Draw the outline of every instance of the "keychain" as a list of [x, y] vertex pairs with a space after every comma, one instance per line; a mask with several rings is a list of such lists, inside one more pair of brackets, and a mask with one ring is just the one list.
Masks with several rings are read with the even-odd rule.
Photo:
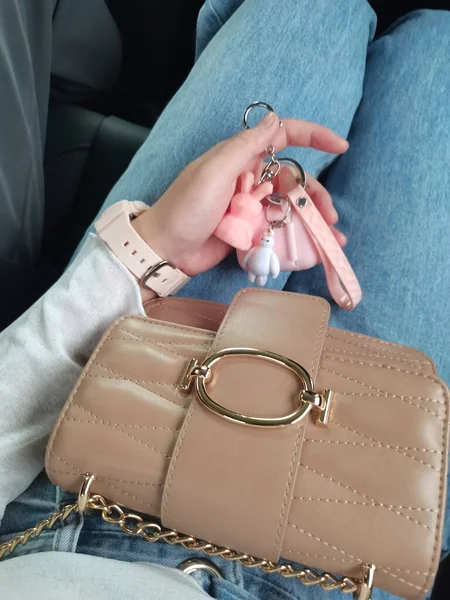
[[[279, 174], [281, 167], [280, 163], [275, 156], [274, 147], [270, 146], [266, 151], [270, 159], [263, 171], [257, 184], [253, 172], [244, 172], [238, 177], [235, 193], [231, 199], [228, 209], [215, 231], [215, 236], [238, 250], [246, 251], [251, 248], [255, 231], [255, 219], [263, 211], [261, 201], [273, 192], [272, 179]], [[249, 129], [248, 118], [251, 111], [257, 107], [261, 107], [270, 112], [275, 112], [271, 106], [262, 102], [253, 102], [245, 111], [243, 117], [243, 129]]]
[[265, 210], [265, 218], [269, 226], [260, 239], [258, 246], [253, 246], [245, 256], [242, 262], [242, 266], [248, 273], [248, 278], [250, 283], [255, 283], [260, 286], [266, 285], [269, 276], [276, 279], [280, 272], [280, 262], [277, 254], [274, 248], [275, 244], [275, 230], [284, 227], [289, 219], [291, 212], [291, 204], [289, 198], [276, 194], [272, 194], [266, 198], [271, 203], [278, 204], [280, 207], [283, 200], [286, 204], [285, 214], [281, 220], [269, 220], [268, 215], [270, 208], [270, 203]]
[[[339, 306], [351, 311], [361, 299], [361, 289], [353, 270], [330, 228], [306, 192], [306, 175], [301, 165], [293, 159], [277, 157], [273, 145], [265, 149], [268, 159], [256, 184], [254, 175], [249, 172], [242, 173], [237, 182], [236, 191], [230, 202], [229, 208], [215, 232], [216, 236], [236, 248], [239, 263], [248, 274], [249, 281], [260, 286], [266, 285], [269, 277], [277, 278], [281, 271], [289, 272], [305, 270], [322, 263], [330, 293]], [[296, 187], [291, 191], [274, 192], [273, 180], [279, 176], [277, 181], [278, 191], [283, 182], [283, 163], [296, 170]], [[253, 102], [243, 114], [243, 127], [249, 129], [248, 118], [250, 113], [256, 106], [274, 113], [271, 106], [263, 102]]]
[[253, 221], [261, 212], [263, 208], [261, 201], [273, 191], [273, 185], [268, 181], [254, 187], [255, 178], [253, 173], [249, 172], [244, 172], [238, 179], [236, 189], [238, 190], [232, 198], [227, 212], [214, 232], [215, 236], [237, 249], [246, 251], [251, 248], [254, 234], [254, 228]]

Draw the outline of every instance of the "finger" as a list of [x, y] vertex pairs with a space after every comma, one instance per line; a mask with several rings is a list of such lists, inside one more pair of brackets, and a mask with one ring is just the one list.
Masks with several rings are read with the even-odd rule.
[[258, 124], [256, 127], [244, 130], [228, 140], [217, 145], [204, 156], [208, 162], [212, 169], [220, 162], [221, 169], [224, 174], [233, 178], [237, 177], [252, 159], [262, 154], [268, 146], [272, 145], [275, 137], [279, 129], [279, 117], [274, 113], [268, 113]]
[[347, 237], [333, 226], [330, 226], [330, 228], [337, 241], [341, 247], [345, 246], [347, 242]]
[[334, 154], [342, 154], [348, 149], [349, 145], [347, 141], [327, 127], [311, 122], [295, 119], [283, 119], [283, 126], [278, 131], [273, 144], [278, 151], [283, 149], [288, 146], [310, 147], [315, 149]]

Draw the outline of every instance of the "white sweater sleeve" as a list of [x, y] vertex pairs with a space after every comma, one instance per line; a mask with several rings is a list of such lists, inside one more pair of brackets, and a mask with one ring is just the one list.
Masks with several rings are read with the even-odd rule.
[[43, 468], [45, 447], [50, 432], [68, 396], [89, 356], [107, 327], [117, 318], [125, 314], [144, 314], [139, 288], [134, 278], [97, 236], [91, 234], [71, 266], [50, 290], [0, 336], [0, 523], [6, 505], [24, 491]]

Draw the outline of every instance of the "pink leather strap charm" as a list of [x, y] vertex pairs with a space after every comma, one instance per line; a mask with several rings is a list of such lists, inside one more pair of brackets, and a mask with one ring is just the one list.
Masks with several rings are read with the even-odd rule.
[[323, 263], [328, 287], [333, 298], [339, 306], [347, 310], [353, 310], [362, 298], [362, 292], [357, 278], [348, 260], [333, 234], [330, 228], [302, 186], [299, 185], [287, 194], [292, 203], [293, 210], [295, 210], [308, 231], [317, 248]]

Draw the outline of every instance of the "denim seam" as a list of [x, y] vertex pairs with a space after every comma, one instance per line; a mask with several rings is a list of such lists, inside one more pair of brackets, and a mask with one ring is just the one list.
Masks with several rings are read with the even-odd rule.
[[220, 16], [216, 8], [213, 4], [212, 0], [209, 0], [209, 4], [211, 9], [218, 20], [221, 26], [224, 26], [224, 22], [222, 18]]

